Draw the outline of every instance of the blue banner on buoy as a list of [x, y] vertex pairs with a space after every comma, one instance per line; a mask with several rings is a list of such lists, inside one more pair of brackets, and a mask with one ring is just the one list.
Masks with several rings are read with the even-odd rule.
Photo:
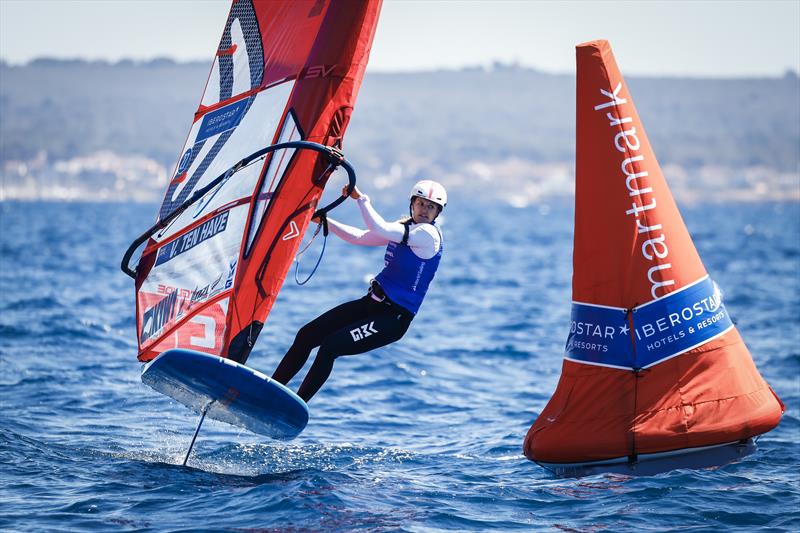
[[569, 359], [608, 366], [637, 369], [647, 367], [703, 344], [729, 330], [733, 324], [723, 304], [720, 290], [710, 278], [706, 277], [701, 280], [678, 291], [630, 310], [573, 302], [570, 332], [566, 347], [566, 354]]

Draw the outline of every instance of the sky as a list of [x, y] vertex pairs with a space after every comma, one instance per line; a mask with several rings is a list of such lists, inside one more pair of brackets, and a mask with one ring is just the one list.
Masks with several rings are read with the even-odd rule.
[[[427, 70], [490, 65], [494, 62], [515, 63], [553, 73], [574, 73], [574, 44], [602, 38], [610, 41], [618, 61], [627, 74], [708, 77], [781, 76], [788, 70], [800, 71], [800, 0], [757, 1], [700, 0], [642, 1], [479, 1], [385, 0], [368, 68], [377, 72]], [[143, 60], [168, 56], [180, 61], [211, 61], [229, 9], [229, 0], [0, 0], [0, 58], [12, 64], [22, 64], [38, 57], [101, 59], [115, 61], [125, 58]]]

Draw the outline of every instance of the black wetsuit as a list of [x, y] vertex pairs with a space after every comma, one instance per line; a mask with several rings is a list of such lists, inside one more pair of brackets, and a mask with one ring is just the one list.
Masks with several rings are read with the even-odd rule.
[[[371, 292], [360, 299], [344, 303], [326, 312], [302, 327], [272, 377], [276, 380], [285, 385], [299, 372], [307, 360], [313, 348], [320, 347], [310, 370], [298, 390], [298, 395], [307, 402], [314, 396], [330, 375], [335, 359], [343, 355], [351, 355], [363, 353], [399, 340], [407, 331], [415, 315], [411, 312], [387, 299], [376, 301]], [[373, 290], [382, 298], [386, 298], [373, 281]]]

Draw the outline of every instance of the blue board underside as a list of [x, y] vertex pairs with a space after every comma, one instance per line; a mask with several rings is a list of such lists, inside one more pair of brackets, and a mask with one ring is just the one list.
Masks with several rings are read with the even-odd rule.
[[703, 344], [734, 327], [723, 303], [719, 289], [711, 279], [707, 278], [670, 295], [635, 308], [630, 313], [622, 309], [577, 303], [573, 303], [570, 332], [566, 347], [566, 357], [577, 361], [623, 368], [646, 368]]
[[247, 429], [258, 434], [281, 440], [290, 440], [300, 434], [307, 424], [309, 416], [308, 406], [294, 392], [256, 370], [227, 359], [189, 350], [175, 349], [164, 352], [144, 367], [142, 374], [142, 381], [157, 391], [174, 399], [199, 414], [205, 409], [207, 417]]
[[705, 447], [690, 448], [668, 452], [637, 455], [635, 462], [624, 457], [611, 460], [576, 463], [554, 463], [536, 462], [541, 466], [559, 477], [566, 478], [576, 478], [599, 474], [610, 473], [632, 476], [650, 476], [678, 469], [696, 469], [718, 467], [739, 459], [755, 452], [757, 448], [754, 439], [750, 438], [746, 440]]

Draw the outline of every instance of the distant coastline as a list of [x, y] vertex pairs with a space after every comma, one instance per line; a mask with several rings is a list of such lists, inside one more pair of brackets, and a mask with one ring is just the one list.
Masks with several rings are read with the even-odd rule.
[[[179, 60], [171, 57], [161, 56], [145, 59], [123, 58], [118, 60], [74, 58], [66, 57], [41, 56], [22, 63], [12, 63], [5, 58], [0, 57], [0, 67], [11, 68], [23, 68], [33, 66], [70, 66], [145, 67], [185, 66], [209, 68], [211, 61], [202, 59], [190, 60]], [[399, 70], [387, 70], [368, 67], [367, 73], [377, 74], [410, 75], [449, 72], [481, 72], [514, 71], [526, 71], [555, 76], [572, 75], [564, 72], [555, 72], [521, 64], [517, 62], [506, 62], [497, 60], [488, 65], [477, 64], [460, 67]], [[798, 73], [789, 67], [780, 74], [769, 75], [749, 76], [745, 75], [707, 76], [669, 74], [659, 75], [635, 75], [630, 77], [643, 79], [688, 80], [763, 80], [794, 79], [798, 78]]]
[[[436, 176], [452, 188], [476, 198], [504, 201], [518, 208], [550, 198], [571, 196], [574, 182], [574, 77], [499, 62], [487, 67], [400, 73], [368, 72], [345, 139], [345, 152], [356, 165], [364, 187], [389, 194], [419, 176]], [[209, 68], [208, 61], [178, 62], [172, 59], [98, 61], [40, 58], [23, 65], [0, 64], [0, 199], [45, 200], [158, 201], [163, 193], [199, 99]], [[793, 70], [778, 78], [723, 78], [629, 77], [628, 82], [649, 137], [676, 198], [681, 201], [734, 200], [800, 201], [800, 81]]]

